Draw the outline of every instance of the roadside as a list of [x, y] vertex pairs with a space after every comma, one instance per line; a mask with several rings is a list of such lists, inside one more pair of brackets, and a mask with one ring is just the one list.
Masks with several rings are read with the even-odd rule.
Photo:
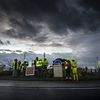
[[[37, 77], [33, 75], [34, 76], [25, 76], [21, 75], [17, 77], [12, 77], [12, 71], [3, 71], [5, 72], [0, 72], [0, 80], [8, 80], [21, 81], [73, 81], [71, 80], [66, 80], [66, 79], [62, 77], [63, 78], [59, 77], [54, 77], [52, 73], [50, 71], [47, 77]], [[100, 80], [100, 74], [98, 73], [88, 73], [86, 74], [87, 73], [80, 75], [79, 73], [79, 81], [91, 81], [94, 80], [92, 81], [99, 80]]]
[[73, 82], [69, 81], [19, 81], [5, 80], [0, 80], [0, 87], [20, 87], [24, 88], [22, 87], [35, 88], [95, 88], [100, 89], [100, 80], [96, 81], [80, 81], [76, 82], [72, 81]]
[[[17, 77], [13, 77], [10, 75], [8, 76], [0, 76], [0, 80], [8, 80], [21, 81], [73, 81], [71, 80], [67, 80], [64, 78], [50, 77], [42, 77], [28, 76], [23, 76]], [[100, 75], [87, 75], [79, 77], [79, 81], [93, 81], [91, 80], [95, 81], [96, 80], [100, 80]]]

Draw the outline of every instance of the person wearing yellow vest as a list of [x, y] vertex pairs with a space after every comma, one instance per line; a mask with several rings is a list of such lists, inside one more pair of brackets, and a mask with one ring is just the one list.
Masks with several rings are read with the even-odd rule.
[[43, 62], [42, 71], [42, 76], [45, 77], [47, 76], [47, 70], [48, 64], [49, 64], [47, 59], [45, 58]]
[[42, 67], [43, 63], [41, 59], [39, 60], [37, 60], [36, 63], [36, 67]]
[[45, 58], [43, 62], [43, 67], [47, 68], [48, 66], [48, 60]]
[[17, 72], [18, 64], [18, 60], [16, 59], [14, 59], [14, 61], [12, 65], [13, 71], [12, 75], [13, 77], [17, 77], [18, 73]]
[[39, 59], [37, 56], [35, 60], [34, 61], [34, 65], [36, 69], [36, 61], [40, 60]]
[[78, 74], [77, 67], [77, 63], [73, 58], [71, 64], [72, 64], [72, 68], [73, 78], [73, 80], [78, 80]]
[[36, 69], [37, 75], [36, 76], [40, 77], [41, 75], [41, 70], [43, 69], [41, 69], [43, 65], [42, 59], [38, 59], [37, 61], [36, 59]]

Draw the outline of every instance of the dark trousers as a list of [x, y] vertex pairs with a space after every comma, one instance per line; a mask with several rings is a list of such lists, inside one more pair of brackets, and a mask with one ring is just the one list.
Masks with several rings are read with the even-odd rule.
[[13, 74], [12, 75], [13, 77], [17, 77], [18, 73], [17, 74], [17, 70], [13, 70]]
[[23, 68], [23, 76], [25, 76], [26, 70], [26, 68]]
[[66, 75], [68, 78], [68, 80], [71, 76], [71, 68], [67, 68], [66, 71]]
[[40, 67], [36, 67], [35, 70], [35, 76], [37, 77], [41, 77], [41, 68]]
[[46, 77], [47, 75], [47, 67], [45, 66], [43, 67], [42, 68], [42, 72], [41, 73], [42, 77]]
[[21, 74], [21, 70], [17, 70], [18, 78]]

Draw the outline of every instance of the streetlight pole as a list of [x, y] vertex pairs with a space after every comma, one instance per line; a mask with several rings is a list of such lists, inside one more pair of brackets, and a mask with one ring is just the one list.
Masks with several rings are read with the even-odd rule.
[[99, 67], [98, 64], [98, 57], [99, 59], [98, 55], [96, 58], [96, 62], [97, 68]]
[[97, 68], [100, 75], [100, 69], [99, 60], [99, 56], [96, 57], [97, 61]]
[[45, 51], [43, 57], [44, 55], [44, 60], [45, 58]]

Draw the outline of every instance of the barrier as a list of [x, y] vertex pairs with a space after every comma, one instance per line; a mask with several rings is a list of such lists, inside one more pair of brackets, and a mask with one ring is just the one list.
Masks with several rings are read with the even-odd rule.
[[62, 65], [53, 65], [53, 67], [54, 77], [63, 77], [63, 72]]
[[35, 67], [30, 67], [26, 68], [25, 76], [33, 76], [35, 73]]

